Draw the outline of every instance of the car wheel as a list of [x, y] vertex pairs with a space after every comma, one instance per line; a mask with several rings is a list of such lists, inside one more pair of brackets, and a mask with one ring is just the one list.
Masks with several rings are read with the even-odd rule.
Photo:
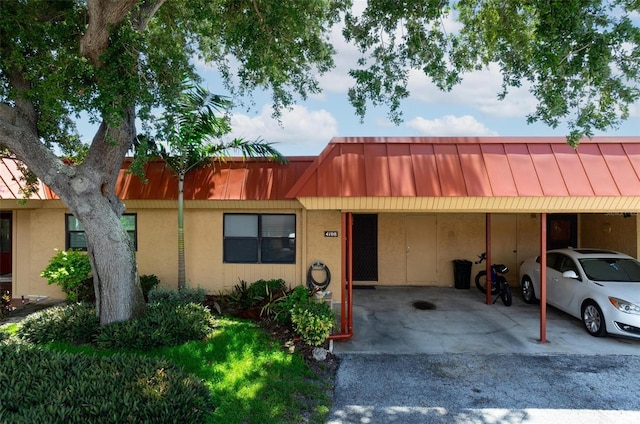
[[582, 307], [582, 320], [586, 330], [589, 334], [595, 337], [600, 337], [606, 335], [606, 328], [604, 316], [599, 306], [594, 301], [586, 301]]
[[532, 280], [529, 276], [525, 275], [522, 279], [521, 286], [521, 293], [524, 303], [531, 304], [536, 303], [537, 300], [535, 296], [535, 292]]

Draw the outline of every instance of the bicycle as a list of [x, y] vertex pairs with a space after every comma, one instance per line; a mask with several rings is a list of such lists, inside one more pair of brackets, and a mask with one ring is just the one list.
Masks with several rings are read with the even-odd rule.
[[[496, 296], [491, 304], [495, 304], [498, 298], [500, 297], [505, 306], [512, 306], [512, 294], [508, 283], [504, 275], [509, 271], [508, 267], [503, 264], [492, 264], [490, 268], [491, 270], [491, 294]], [[475, 284], [481, 293], [486, 294], [486, 270], [480, 270], [475, 277]], [[476, 264], [480, 264], [487, 259], [486, 252], [484, 252], [478, 256], [479, 260], [474, 262]]]

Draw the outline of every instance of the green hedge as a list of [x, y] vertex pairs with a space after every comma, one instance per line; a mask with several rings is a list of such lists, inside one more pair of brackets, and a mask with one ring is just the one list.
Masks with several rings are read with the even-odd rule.
[[208, 309], [203, 305], [192, 303], [181, 303], [172, 298], [149, 304], [144, 315], [137, 319], [100, 326], [92, 304], [83, 303], [49, 308], [29, 316], [23, 320], [17, 333], [18, 337], [26, 341], [38, 344], [53, 342], [64, 342], [74, 344], [92, 344], [100, 348], [121, 348], [145, 350], [155, 348], [179, 345], [192, 340], [203, 340], [215, 329], [216, 322]]
[[51, 307], [30, 315], [23, 320], [18, 331], [18, 336], [24, 340], [34, 343], [46, 343], [56, 341], [78, 344], [85, 344], [92, 343], [99, 328], [99, 322], [93, 304], [87, 303], [74, 303], [68, 305]]
[[215, 327], [215, 321], [207, 308], [199, 304], [189, 303], [184, 304], [176, 303], [154, 303], [148, 305], [145, 315], [139, 319], [115, 323], [102, 327], [96, 337], [96, 347], [113, 349], [120, 348], [139, 349], [143, 350], [167, 346], [179, 345], [192, 340], [202, 340], [210, 334]]
[[200, 380], [164, 360], [120, 354], [107, 357], [99, 357], [53, 351], [30, 344], [6, 340], [0, 345], [0, 422], [23, 423], [119, 423], [136, 422], [159, 423], [187, 423], [204, 422], [205, 416], [213, 411], [210, 392]]

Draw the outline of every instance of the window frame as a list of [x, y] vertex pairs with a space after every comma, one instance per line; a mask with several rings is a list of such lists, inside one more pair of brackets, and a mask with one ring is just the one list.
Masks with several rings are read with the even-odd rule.
[[[80, 230], [70, 230], [69, 225], [69, 218], [72, 217], [77, 220], [73, 214], [69, 213], [65, 213], [65, 250], [69, 250], [71, 249], [85, 251], [87, 250], [86, 246], [84, 247], [71, 247], [71, 233], [79, 233], [83, 234], [85, 233], [84, 229]], [[133, 242], [134, 251], [138, 251], [137, 230], [138, 232], [137, 217], [137, 213], [123, 213], [121, 219], [126, 216], [128, 217], [131, 216], [133, 217], [134, 230], [132, 231], [126, 230]], [[82, 224], [78, 221], [79, 226], [82, 227]]]
[[[222, 259], [223, 263], [234, 264], [280, 264], [287, 265], [296, 263], [296, 239], [297, 215], [294, 213], [241, 213], [232, 212], [223, 214], [223, 246]], [[267, 216], [282, 216], [291, 217], [293, 220], [292, 226], [294, 237], [271, 237], [263, 235], [263, 218]], [[256, 236], [227, 236], [227, 218], [232, 216], [254, 216], [257, 220], [257, 232]], [[252, 246], [256, 251], [251, 260], [241, 259], [233, 259], [227, 249], [231, 247], [227, 245], [234, 241], [251, 241]], [[291, 253], [285, 260], [267, 259], [268, 255], [266, 255], [269, 242], [274, 240], [284, 240], [291, 245], [292, 241]], [[254, 262], [253, 257], [256, 258]]]

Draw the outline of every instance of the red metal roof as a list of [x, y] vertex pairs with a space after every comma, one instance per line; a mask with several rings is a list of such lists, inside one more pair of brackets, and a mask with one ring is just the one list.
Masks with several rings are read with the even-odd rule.
[[[212, 165], [199, 168], [188, 173], [185, 179], [184, 200], [284, 200], [286, 194], [316, 157], [291, 157], [288, 164], [278, 164], [265, 159], [229, 159], [223, 162], [217, 161]], [[117, 195], [124, 200], [175, 200], [178, 196], [178, 182], [172, 171], [160, 160], [151, 161], [145, 167], [147, 183], [143, 183], [138, 176], [128, 172], [132, 159], [126, 159], [118, 176], [116, 187]], [[15, 159], [2, 159], [0, 163], [0, 199], [19, 199], [23, 198], [19, 190], [23, 185]], [[40, 189], [31, 199], [58, 199], [57, 195], [41, 182]]]
[[[0, 161], [0, 199], [26, 199], [21, 190], [25, 188], [25, 183], [23, 175], [18, 166], [19, 162], [17, 160], [9, 158], [2, 158]], [[46, 199], [49, 191], [40, 181], [36, 192], [31, 194], [30, 199]]]
[[568, 146], [564, 137], [348, 137], [334, 138], [288, 193], [287, 197], [459, 197], [614, 196], [640, 196], [640, 137], [598, 137], [582, 140], [577, 150]]
[[[280, 164], [264, 159], [229, 159], [225, 161], [217, 161], [210, 166], [205, 166], [189, 172], [185, 178], [184, 193], [184, 200], [282, 200], [294, 184], [311, 164], [316, 157], [291, 157], [288, 164]], [[128, 172], [131, 160], [126, 160], [120, 172], [116, 186], [116, 193], [121, 199], [172, 200], [178, 198], [178, 182], [172, 170], [162, 161], [158, 160], [149, 162], [144, 169], [148, 183], [143, 183], [138, 177]]]
[[[577, 149], [570, 148], [562, 137], [349, 137], [333, 139], [318, 157], [291, 157], [286, 165], [263, 159], [217, 161], [214, 165], [197, 169], [187, 174], [185, 185], [185, 200], [278, 200], [311, 197], [606, 197], [640, 197], [640, 137], [599, 137], [582, 141]], [[177, 200], [177, 181], [172, 171], [161, 161], [152, 161], [146, 165], [147, 185], [128, 172], [130, 160], [125, 160], [115, 188], [121, 199], [162, 200]], [[18, 190], [23, 186], [14, 159], [3, 159], [0, 163], [0, 199], [17, 199], [22, 197]], [[58, 197], [42, 184], [34, 199], [53, 199]]]

